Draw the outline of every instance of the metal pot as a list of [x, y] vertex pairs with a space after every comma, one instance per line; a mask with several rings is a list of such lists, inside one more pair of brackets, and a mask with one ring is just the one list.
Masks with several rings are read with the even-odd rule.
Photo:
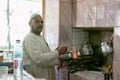
[[110, 44], [112, 44], [113, 36], [112, 34], [110, 41], [106, 42], [101, 42], [101, 49], [104, 56], [111, 54], [113, 51], [112, 45]]
[[113, 51], [112, 46], [108, 43], [110, 42], [102, 42], [101, 44], [101, 48], [103, 55], [107, 55], [112, 53]]

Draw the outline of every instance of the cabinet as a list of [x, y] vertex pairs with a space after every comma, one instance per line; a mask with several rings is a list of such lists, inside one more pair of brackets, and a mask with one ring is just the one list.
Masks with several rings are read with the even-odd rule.
[[73, 27], [87, 27], [85, 26], [90, 27], [98, 27], [96, 26], [104, 27], [115, 26], [115, 0], [101, 0], [103, 1], [99, 0], [73, 0], [72, 16], [73, 22], [72, 21]]

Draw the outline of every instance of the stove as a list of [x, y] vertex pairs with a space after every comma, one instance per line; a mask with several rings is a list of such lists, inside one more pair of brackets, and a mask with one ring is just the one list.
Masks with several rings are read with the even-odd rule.
[[100, 62], [100, 58], [96, 57], [98, 56], [89, 55], [79, 56], [76, 58], [71, 57], [67, 55], [63, 57], [60, 57], [61, 64], [61, 68], [64, 61], [65, 63], [66, 61], [68, 72], [68, 80], [70, 80], [70, 73], [73, 73], [79, 71], [88, 70], [97, 71], [101, 71], [100, 66], [101, 68]]

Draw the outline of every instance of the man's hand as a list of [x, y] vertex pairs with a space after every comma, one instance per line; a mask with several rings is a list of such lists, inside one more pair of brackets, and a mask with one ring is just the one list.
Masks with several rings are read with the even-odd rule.
[[65, 54], [67, 51], [67, 47], [65, 46], [62, 47], [57, 49], [59, 53], [59, 55]]

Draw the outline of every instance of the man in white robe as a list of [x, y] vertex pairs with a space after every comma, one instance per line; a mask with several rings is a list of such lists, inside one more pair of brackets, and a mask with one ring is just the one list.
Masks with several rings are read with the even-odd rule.
[[37, 78], [45, 78], [47, 80], [56, 80], [55, 69], [55, 64], [58, 64], [59, 59], [59, 55], [60, 55], [66, 52], [67, 50], [67, 48], [66, 47], [62, 47], [57, 50], [53, 51], [52, 52], [48, 46], [47, 42], [45, 40], [40, 34], [42, 30], [43, 26], [43, 24], [42, 17], [38, 14], [33, 14], [30, 19], [29, 26], [30, 24], [31, 30], [26, 36], [24, 39], [23, 44], [23, 63], [24, 65], [28, 65], [28, 66], [26, 70], [26, 71], [32, 75]]

